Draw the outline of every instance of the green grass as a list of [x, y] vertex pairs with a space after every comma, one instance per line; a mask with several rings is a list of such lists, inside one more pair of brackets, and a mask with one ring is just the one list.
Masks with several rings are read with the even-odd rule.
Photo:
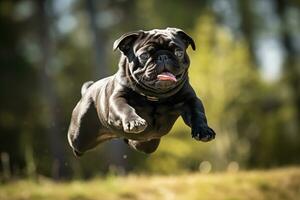
[[300, 200], [300, 168], [286, 168], [267, 171], [249, 171], [234, 173], [201, 174], [197, 173], [174, 176], [148, 176], [144, 175], [140, 176], [132, 175], [125, 177], [109, 177], [101, 179], [99, 178], [88, 181], [56, 182], [43, 179], [38, 181], [22, 180], [12, 182], [0, 185], [0, 199], [3, 200], [111, 200], [118, 199], [127, 200], [131, 199], [142, 200], [174, 200], [178, 199], [187, 200], [211, 200], [283, 200], [287, 199], [292, 200]]

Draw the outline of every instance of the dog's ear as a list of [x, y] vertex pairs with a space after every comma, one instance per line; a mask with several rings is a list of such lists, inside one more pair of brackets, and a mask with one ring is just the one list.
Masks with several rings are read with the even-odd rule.
[[194, 41], [191, 36], [190, 36], [182, 30], [177, 28], [167, 28], [169, 31], [174, 32], [175, 32], [175, 34], [179, 36], [186, 45], [188, 47], [190, 44], [192, 48], [194, 50], [196, 50], [195, 42]]
[[119, 49], [121, 51], [126, 54], [126, 53], [132, 46], [134, 42], [138, 37], [144, 33], [144, 31], [140, 30], [139, 31], [129, 32], [124, 34], [114, 42], [113, 46], [113, 50]]

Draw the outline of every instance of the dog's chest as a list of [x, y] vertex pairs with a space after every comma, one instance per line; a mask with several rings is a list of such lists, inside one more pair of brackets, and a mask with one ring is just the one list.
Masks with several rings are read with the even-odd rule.
[[170, 131], [176, 120], [180, 115], [182, 110], [183, 104], [184, 103], [175, 103], [175, 104], [166, 102], [168, 103], [160, 104], [151, 103], [153, 104], [135, 105], [133, 105], [138, 115], [139, 115], [146, 120], [148, 124], [148, 129], [147, 127], [146, 132], [148, 132], [152, 134], [157, 134], [157, 136], [161, 136], [166, 134]]

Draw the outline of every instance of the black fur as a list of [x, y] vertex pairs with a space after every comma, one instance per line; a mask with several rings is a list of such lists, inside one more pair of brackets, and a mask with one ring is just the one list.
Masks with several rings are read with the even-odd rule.
[[[170, 131], [176, 120], [181, 115], [185, 122], [192, 129], [191, 134], [194, 139], [206, 142], [215, 138], [215, 133], [207, 124], [203, 105], [195, 93], [188, 80], [188, 70], [190, 62], [186, 50], [190, 44], [194, 50], [195, 44], [191, 37], [181, 30], [174, 28], [168, 28], [163, 30], [139, 31], [125, 34], [118, 39], [114, 44], [114, 49], [119, 49], [122, 53], [119, 64], [119, 69], [116, 74], [96, 82], [88, 82], [82, 86], [82, 98], [74, 108], [68, 134], [69, 142], [76, 156], [80, 156], [86, 151], [93, 148], [98, 144], [104, 141], [115, 138], [123, 138], [126, 143], [136, 150], [146, 153], [152, 153], [157, 149], [161, 137], [165, 135]], [[165, 80], [158, 80], [158, 75], [166, 72], [171, 73], [175, 76], [177, 81]]]

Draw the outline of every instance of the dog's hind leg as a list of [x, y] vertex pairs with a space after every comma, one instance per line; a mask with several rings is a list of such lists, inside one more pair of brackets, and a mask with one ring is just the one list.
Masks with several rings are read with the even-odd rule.
[[91, 98], [82, 98], [78, 103], [74, 109], [72, 115], [71, 121], [68, 133], [68, 139], [69, 143], [73, 149], [75, 155], [78, 156], [82, 155], [86, 151], [95, 147], [99, 143], [97, 140], [101, 126], [97, 113], [94, 103]]
[[152, 153], [158, 148], [160, 141], [160, 139], [154, 139], [147, 141], [139, 141], [127, 139], [124, 139], [125, 142], [132, 148], [138, 151], [148, 154]]

